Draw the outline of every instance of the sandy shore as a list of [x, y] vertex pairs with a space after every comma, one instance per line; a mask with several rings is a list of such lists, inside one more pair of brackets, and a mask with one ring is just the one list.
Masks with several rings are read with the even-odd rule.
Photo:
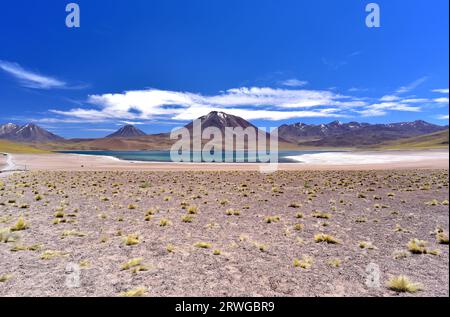
[[[13, 154], [12, 160], [16, 166], [30, 170], [67, 171], [109, 171], [114, 170], [123, 171], [127, 170], [134, 171], [193, 171], [197, 170], [208, 171], [256, 171], [260, 169], [261, 164], [230, 164], [222, 163], [218, 164], [198, 163], [153, 163], [124, 161], [109, 157], [66, 154]], [[278, 170], [362, 170], [407, 169], [415, 168], [422, 169], [448, 168], [449, 162], [449, 151], [385, 151], [383, 152], [328, 153], [319, 154], [313, 159], [313, 155], [306, 155], [307, 160], [302, 163], [278, 163]]]
[[7, 160], [6, 156], [2, 155], [0, 155], [0, 170], [3, 170], [7, 165]]

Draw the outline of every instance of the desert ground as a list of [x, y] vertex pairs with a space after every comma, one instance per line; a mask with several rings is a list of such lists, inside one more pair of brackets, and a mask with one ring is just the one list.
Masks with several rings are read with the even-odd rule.
[[[273, 174], [264, 174], [235, 165], [234, 170], [228, 164], [212, 170], [214, 163], [201, 171], [199, 166], [132, 163], [101, 157], [87, 157], [60, 155], [15, 155], [11, 158], [16, 166], [27, 163], [28, 172], [0, 173], [0, 296], [449, 296], [449, 261], [448, 238], [449, 223], [448, 162], [411, 162], [402, 166], [376, 165], [316, 167], [293, 164]], [[392, 280], [405, 275], [408, 280]]]

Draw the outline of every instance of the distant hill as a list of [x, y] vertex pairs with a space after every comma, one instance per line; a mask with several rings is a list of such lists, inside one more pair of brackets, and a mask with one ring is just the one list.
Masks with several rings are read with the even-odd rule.
[[37, 125], [31, 123], [21, 127], [14, 125], [9, 124], [0, 126], [0, 130], [5, 132], [4, 134], [0, 134], [0, 138], [17, 142], [36, 143], [43, 143], [59, 141], [63, 141], [63, 138], [52, 133], [42, 128]]
[[14, 143], [10, 141], [4, 140], [0, 140], [0, 153], [8, 153], [31, 154], [48, 153], [47, 151], [40, 149], [24, 144], [18, 143]]
[[373, 124], [353, 122], [347, 123], [343, 123], [335, 121], [328, 124], [316, 125], [308, 125], [300, 123], [292, 125], [284, 125], [279, 128], [279, 133], [282, 138], [302, 146], [331, 147], [364, 147], [395, 140], [423, 135], [441, 131], [449, 129], [447, 127], [439, 126], [419, 120], [413, 122], [409, 122], [386, 124]]
[[444, 148], [444, 149], [449, 147], [449, 129], [442, 131], [416, 137], [409, 138], [392, 141], [380, 144], [374, 147], [385, 149], [433, 149]]
[[105, 138], [129, 138], [141, 136], [145, 136], [147, 134], [146, 133], [137, 128], [132, 125], [126, 125], [122, 127], [117, 131], [112, 134], [109, 135]]

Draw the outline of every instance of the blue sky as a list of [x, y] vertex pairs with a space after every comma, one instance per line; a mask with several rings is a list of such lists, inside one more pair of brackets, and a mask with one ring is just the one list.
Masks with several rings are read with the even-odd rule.
[[70, 1], [54, 0], [17, 0], [3, 3], [0, 12], [0, 123], [13, 122], [21, 124], [31, 121], [65, 137], [97, 137], [105, 135], [125, 123], [134, 123], [148, 133], [166, 132], [212, 110], [220, 110], [243, 117], [262, 127], [272, 127], [291, 122], [320, 123], [334, 121], [394, 122], [421, 119], [444, 125], [448, 124], [449, 50], [448, 0], [376, 0], [381, 9], [381, 28], [367, 28], [365, 6], [371, 1], [353, 0], [214, 0], [132, 0], [77, 0], [81, 10], [81, 28], [71, 30], [65, 26], [65, 6]]

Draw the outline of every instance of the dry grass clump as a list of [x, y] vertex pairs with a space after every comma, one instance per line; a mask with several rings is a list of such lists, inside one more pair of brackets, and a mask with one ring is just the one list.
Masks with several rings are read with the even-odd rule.
[[413, 254], [424, 254], [439, 255], [441, 251], [437, 250], [428, 250], [427, 247], [428, 242], [423, 240], [416, 239], [412, 239], [407, 245], [408, 250]]
[[40, 257], [40, 259], [45, 260], [50, 260], [54, 258], [62, 256], [64, 254], [60, 251], [58, 251], [46, 250]]
[[294, 229], [297, 231], [299, 231], [303, 230], [304, 226], [303, 224], [298, 223], [294, 225]]
[[406, 233], [410, 233], [410, 231], [404, 228], [399, 224], [396, 224], [396, 226], [394, 230], [396, 232]]
[[139, 287], [139, 288], [134, 289], [122, 292], [120, 294], [121, 297], [140, 297], [144, 296], [147, 292], [147, 289], [143, 287]]
[[307, 269], [311, 268], [314, 262], [313, 258], [309, 256], [303, 256], [301, 260], [296, 258], [293, 261], [294, 268], [295, 267], [299, 267], [303, 269]]
[[281, 219], [281, 217], [279, 216], [269, 216], [265, 218], [265, 222], [268, 223], [276, 223], [280, 221]]
[[161, 220], [160, 218], [159, 226], [161, 227], [165, 227], [171, 225], [171, 224], [170, 220], [166, 219], [167, 218], [162, 218]]
[[65, 232], [64, 230], [61, 237], [62, 239], [73, 236], [74, 237], [85, 237], [86, 235], [85, 233], [74, 230], [66, 230]]
[[211, 248], [212, 244], [210, 243], [202, 242], [198, 242], [193, 245], [198, 248], [202, 248], [206, 249]]
[[41, 246], [38, 244], [37, 244], [29, 246], [17, 245], [10, 249], [11, 252], [28, 251], [35, 251], [39, 250]]
[[231, 216], [238, 216], [242, 213], [238, 210], [236, 210], [234, 209], [230, 208], [226, 210], [226, 215]]
[[335, 259], [331, 259], [327, 261], [327, 264], [332, 267], [337, 268], [341, 266], [342, 262], [340, 259], [336, 258]]
[[439, 244], [441, 244], [448, 245], [449, 243], [449, 239], [448, 235], [443, 232], [439, 232], [436, 234], [436, 238]]
[[425, 205], [430, 206], [439, 206], [441, 204], [437, 199], [433, 199], [433, 200], [426, 202], [425, 201]]
[[147, 210], [145, 214], [145, 216], [152, 216], [158, 213], [158, 209], [152, 208], [151, 208]]
[[173, 253], [175, 250], [175, 249], [174, 245], [170, 244], [169, 243], [166, 247], [166, 249], [169, 253]]
[[258, 250], [262, 252], [266, 252], [268, 250], [268, 246], [265, 244], [260, 243], [256, 242], [254, 244]]
[[0, 229], [0, 242], [4, 243], [15, 242], [16, 240], [16, 238], [13, 233], [12, 233], [10, 228], [2, 228], [4, 229]]
[[331, 214], [323, 212], [317, 211], [312, 214], [312, 217], [320, 219], [329, 219], [333, 216]]
[[301, 207], [302, 205], [299, 203], [294, 202], [292, 203], [291, 203], [287, 206], [290, 208], [294, 208], [296, 209]]
[[396, 250], [398, 251], [394, 251], [393, 256], [393, 258], [397, 260], [407, 258], [409, 255], [410, 254], [405, 251], [404, 251]]
[[359, 216], [361, 217], [357, 217], [355, 220], [356, 223], [366, 223], [368, 221], [367, 217]]
[[12, 275], [8, 274], [3, 274], [5, 275], [0, 275], [0, 283], [4, 283], [11, 279], [12, 277]]
[[327, 234], [319, 233], [321, 234], [316, 234], [314, 237], [314, 241], [318, 243], [325, 242], [329, 244], [339, 244], [338, 240], [332, 236]]
[[142, 258], [134, 258], [136, 259], [132, 259], [125, 263], [121, 266], [121, 270], [129, 270], [131, 268], [141, 265], [141, 264], [143, 260]]
[[373, 242], [365, 241], [360, 241], [359, 243], [359, 247], [362, 249], [366, 249], [371, 250], [378, 249], [371, 243]]
[[194, 215], [198, 213], [198, 207], [194, 205], [192, 206], [190, 206], [187, 210], [189, 214]]
[[134, 258], [136, 259], [131, 259], [131, 260], [125, 263], [121, 266], [121, 270], [131, 270], [132, 273], [137, 273], [141, 271], [148, 271], [148, 267], [142, 264], [143, 259], [141, 258]]
[[213, 251], [213, 255], [221, 255], [221, 251], [218, 249], [216, 249]]
[[426, 254], [427, 252], [426, 246], [428, 242], [423, 240], [416, 239], [412, 239], [407, 245], [408, 250], [412, 253], [415, 254]]
[[25, 230], [29, 228], [29, 226], [26, 222], [24, 218], [22, 216], [18, 218], [18, 220], [15, 225], [10, 228], [10, 230], [14, 232], [15, 231], [20, 231]]
[[192, 223], [192, 222], [194, 218], [192, 215], [186, 215], [182, 216], [182, 222], [187, 223]]
[[139, 235], [137, 234], [131, 234], [127, 236], [126, 236], [124, 240], [125, 245], [127, 246], [131, 246], [139, 244]]
[[409, 278], [403, 275], [400, 276], [391, 278], [387, 283], [387, 287], [392, 290], [398, 292], [403, 292], [414, 293], [422, 289], [422, 287], [420, 284], [412, 282]]

